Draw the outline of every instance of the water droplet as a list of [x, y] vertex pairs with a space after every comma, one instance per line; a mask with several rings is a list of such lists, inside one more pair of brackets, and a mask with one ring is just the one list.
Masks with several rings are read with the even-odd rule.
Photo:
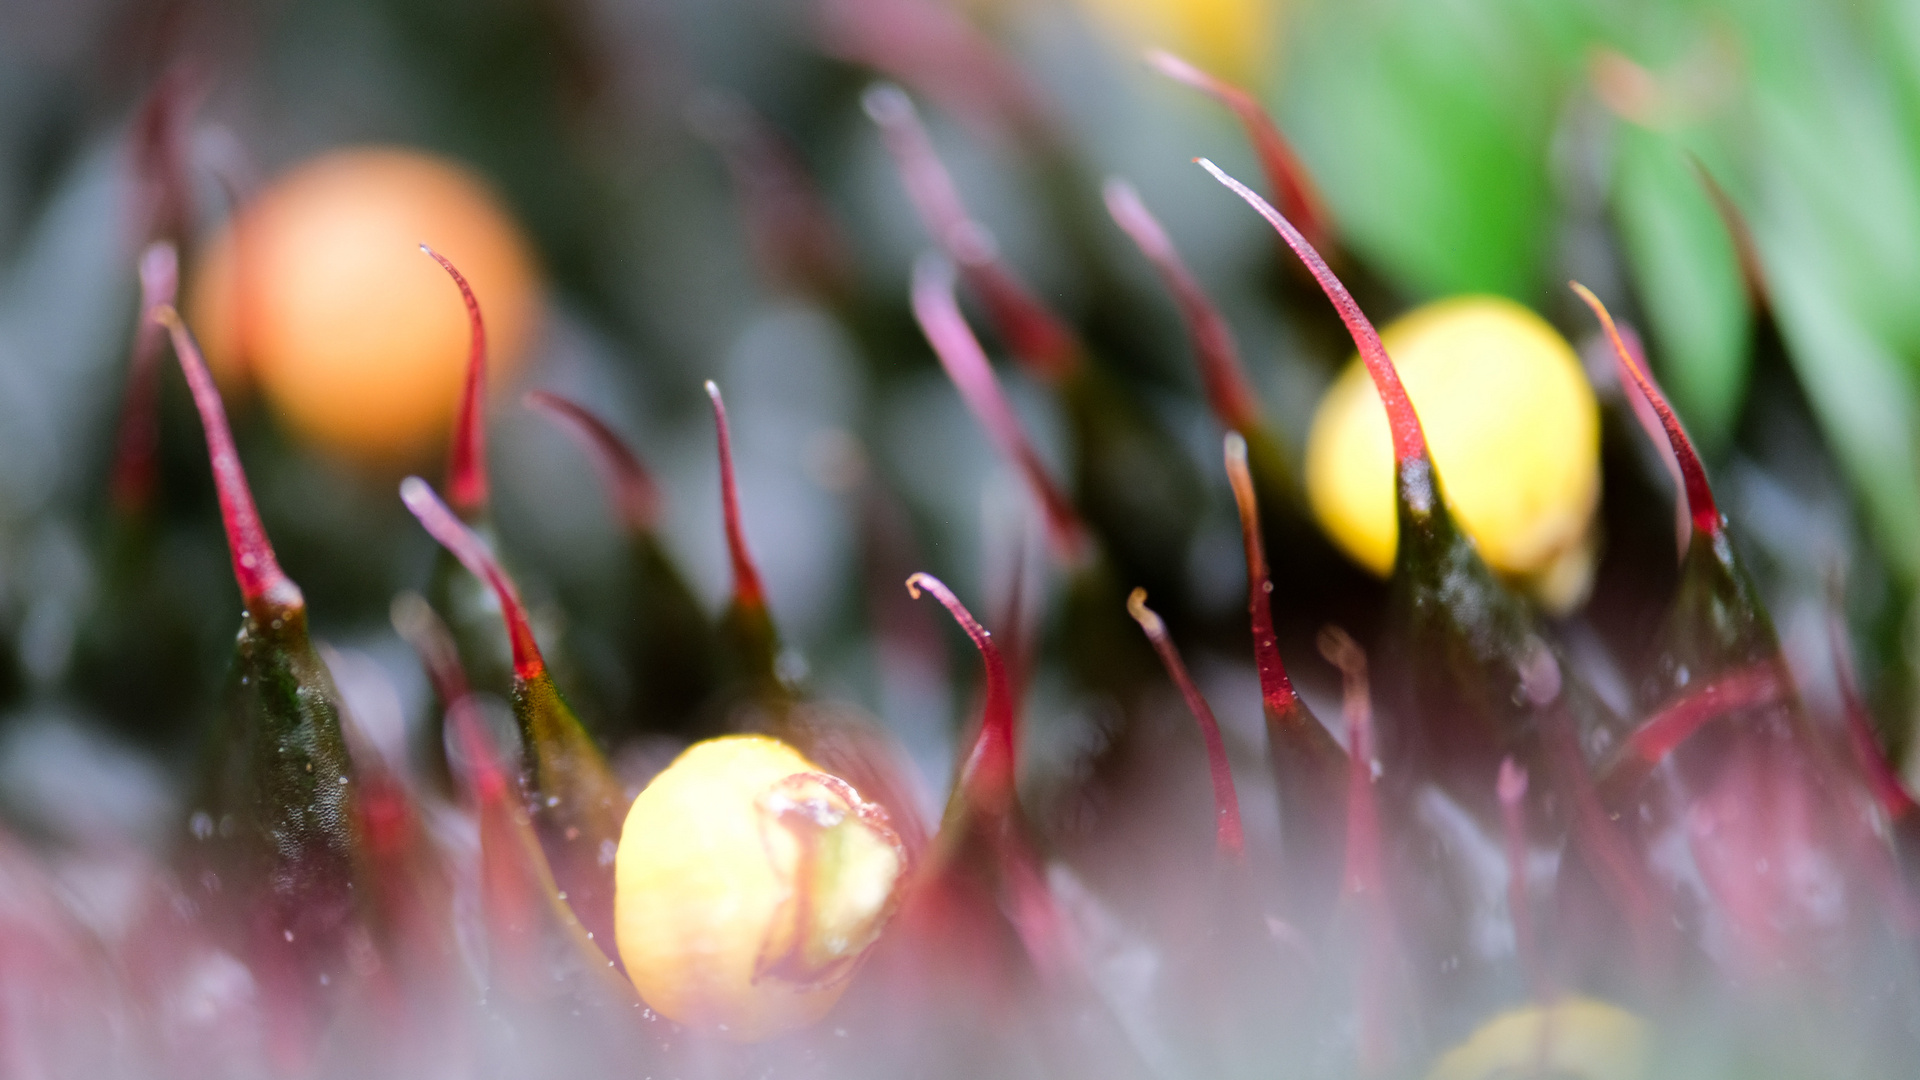
[[204, 811], [195, 811], [190, 818], [189, 825], [191, 833], [196, 839], [204, 841], [212, 837], [214, 830], [214, 824], [210, 815]]
[[295, 936], [292, 930], [288, 929], [283, 931], [284, 940], [290, 943], [294, 941]]

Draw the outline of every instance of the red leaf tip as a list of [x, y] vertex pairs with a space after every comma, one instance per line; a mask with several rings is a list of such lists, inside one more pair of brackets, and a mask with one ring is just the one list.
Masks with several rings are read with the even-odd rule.
[[457, 287], [466, 308], [470, 327], [470, 344], [466, 378], [451, 445], [447, 473], [448, 500], [463, 519], [471, 520], [486, 511], [489, 502], [485, 427], [487, 340], [480, 305], [468, 281], [452, 262], [424, 242], [418, 247], [447, 272]]
[[1080, 347], [1074, 332], [1004, 265], [990, 231], [972, 219], [907, 94], [889, 83], [871, 87], [862, 98], [867, 113], [879, 128], [914, 207], [938, 246], [961, 267], [1012, 353], [1037, 376], [1052, 382], [1062, 379], [1080, 364]]
[[538, 409], [559, 420], [576, 438], [602, 473], [621, 523], [634, 533], [651, 533], [658, 524], [662, 499], [658, 486], [651, 474], [626, 442], [596, 415], [574, 401], [546, 391], [535, 390], [528, 393], [523, 400], [528, 406]]
[[123, 514], [138, 515], [149, 505], [157, 476], [159, 358], [161, 341], [167, 332], [159, 322], [143, 315], [175, 302], [178, 283], [178, 253], [173, 243], [160, 240], [146, 247], [138, 263], [143, 318], [139, 320], [130, 352], [128, 372], [109, 485], [111, 502]]
[[167, 329], [202, 422], [236, 580], [249, 613], [257, 620], [270, 621], [305, 607], [300, 589], [282, 572], [261, 520], [235, 447], [222, 399], [194, 338], [171, 303], [153, 307], [150, 318]]
[[1279, 653], [1271, 610], [1272, 584], [1259, 517], [1259, 506], [1248, 464], [1246, 441], [1238, 432], [1229, 432], [1224, 439], [1225, 465], [1241, 524], [1247, 573], [1249, 617], [1264, 709], [1269, 716], [1287, 716], [1299, 702]]
[[1092, 541], [1070, 500], [1050, 476], [1008, 402], [984, 352], [960, 310], [955, 294], [955, 270], [948, 260], [931, 252], [916, 263], [912, 284], [912, 306], [917, 322], [967, 407], [1004, 459], [1021, 473], [1042, 509], [1055, 555], [1068, 565], [1077, 565], [1090, 555]]
[[482, 539], [456, 516], [425, 481], [416, 476], [409, 476], [400, 485], [401, 500], [430, 535], [458, 559], [466, 569], [491, 587], [499, 600], [511, 644], [516, 679], [531, 680], [544, 674], [546, 669], [523, 602], [516, 587]]
[[1016, 743], [1014, 707], [1003, 657], [990, 632], [984, 628], [941, 580], [921, 571], [906, 579], [906, 589], [915, 600], [927, 592], [945, 607], [974, 644], [982, 658], [987, 683], [982, 723], [974, 745], [962, 764], [958, 788], [973, 807], [997, 811], [1009, 810], [1012, 802]]
[[1334, 306], [1355, 343], [1385, 408], [1392, 437], [1402, 495], [1418, 513], [1430, 513], [1437, 503], [1431, 462], [1420, 421], [1376, 330], [1351, 295], [1318, 252], [1291, 222], [1268, 202], [1207, 159], [1197, 157], [1196, 162], [1267, 220], [1305, 265]]
[[1681, 471], [1686, 497], [1694, 528], [1710, 538], [1718, 538], [1723, 533], [1724, 523], [1716, 505], [1701, 462], [1694, 447], [1661, 391], [1627, 347], [1610, 313], [1594, 293], [1578, 282], [1569, 282], [1570, 287], [1596, 315], [1608, 337], [1619, 363], [1658, 415]]
[[711, 402], [716, 425], [725, 532], [735, 581], [735, 603], [743, 607], [759, 607], [764, 605], [765, 594], [761, 579], [746, 543], [739, 502], [731, 444], [730, 426], [720, 390], [714, 381], [708, 379], [703, 386]]
[[1218, 723], [1208, 703], [1195, 685], [1161, 618], [1146, 605], [1147, 590], [1136, 587], [1128, 597], [1127, 611], [1139, 623], [1186, 702], [1200, 728], [1207, 756], [1216, 809], [1216, 843], [1220, 853], [1232, 859], [1240, 859], [1244, 850], [1244, 835], [1234, 782]]
[[1125, 231], [1161, 276], [1178, 307], [1189, 332], [1199, 372], [1211, 407], [1223, 425], [1231, 429], [1247, 429], [1260, 424], [1257, 400], [1249, 384], [1235, 340], [1226, 321], [1180, 257], [1159, 221], [1153, 216], [1130, 183], [1111, 177], [1102, 189], [1106, 205], [1115, 222]]
[[1211, 96], [1232, 111], [1241, 124], [1276, 197], [1290, 218], [1297, 219], [1304, 235], [1317, 247], [1324, 245], [1330, 236], [1329, 217], [1317, 187], [1292, 147], [1255, 97], [1244, 89], [1219, 78], [1164, 49], [1151, 49], [1144, 55], [1149, 65], [1170, 79]]

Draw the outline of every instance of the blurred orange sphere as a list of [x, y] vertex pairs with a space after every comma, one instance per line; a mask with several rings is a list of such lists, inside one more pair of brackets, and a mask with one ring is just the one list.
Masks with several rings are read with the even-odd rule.
[[487, 331], [491, 385], [502, 386], [523, 361], [538, 317], [538, 277], [528, 243], [487, 183], [455, 163], [414, 151], [394, 148], [350, 148], [317, 157], [282, 177], [230, 221], [207, 249], [189, 294], [190, 318], [216, 375], [228, 389], [252, 381], [295, 435], [339, 456], [374, 466], [401, 466], [421, 460], [443, 445], [458, 405], [469, 348], [469, 322], [464, 304], [451, 278], [418, 247], [424, 242], [445, 256], [467, 277], [481, 305]]

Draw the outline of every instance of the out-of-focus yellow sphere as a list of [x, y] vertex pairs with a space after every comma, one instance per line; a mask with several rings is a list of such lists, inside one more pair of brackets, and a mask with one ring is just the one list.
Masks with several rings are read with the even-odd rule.
[[217, 377], [228, 387], [254, 381], [280, 417], [299, 437], [343, 457], [384, 467], [413, 463], [439, 450], [456, 413], [469, 349], [469, 323], [462, 299], [447, 273], [418, 248], [424, 242], [451, 260], [469, 280], [484, 312], [494, 384], [503, 383], [524, 359], [538, 314], [538, 280], [529, 244], [485, 182], [453, 162], [401, 148], [354, 148], [323, 154], [280, 178], [222, 229], [208, 249], [189, 293], [190, 319]]
[[1263, 82], [1277, 45], [1282, 4], [1277, 0], [1081, 0], [1082, 6], [1100, 28], [1116, 38], [1122, 46], [1136, 53], [1142, 48], [1163, 48], [1224, 79], [1250, 89]]
[[[1465, 296], [1429, 304], [1387, 326], [1381, 336], [1420, 418], [1447, 503], [1493, 570], [1524, 582], [1550, 607], [1566, 608], [1584, 596], [1592, 565], [1591, 523], [1600, 491], [1598, 406], [1575, 352], [1551, 326], [1527, 308], [1499, 297]], [[1352, 558], [1384, 577], [1391, 571], [1398, 542], [1392, 446], [1384, 409], [1363, 364], [1356, 355], [1320, 402], [1309, 437], [1305, 468], [1310, 505], [1322, 526]]]
[[1446, 1053], [1428, 1074], [1428, 1080], [1491, 1080], [1532, 1075], [1580, 1078], [1584, 1080], [1640, 1080], [1646, 1075], [1647, 1039], [1645, 1025], [1638, 1017], [1616, 1006], [1590, 998], [1569, 997], [1546, 1007], [1530, 1006], [1503, 1012], [1475, 1031], [1466, 1041]]
[[757, 1041], [803, 1027], [824, 1015], [838, 999], [856, 966], [891, 914], [905, 863], [903, 850], [881, 812], [783, 742], [763, 736], [728, 736], [693, 745], [647, 786], [628, 813], [616, 857], [615, 926], [620, 957], [647, 1006], [670, 1019], [737, 1041]]

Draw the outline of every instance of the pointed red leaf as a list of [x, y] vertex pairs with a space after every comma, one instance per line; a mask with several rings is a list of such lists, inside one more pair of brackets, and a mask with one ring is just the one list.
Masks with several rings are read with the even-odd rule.
[[1048, 474], [1005, 397], [985, 353], [965, 321], [954, 294], [953, 264], [937, 256], [926, 256], [916, 264], [912, 288], [912, 306], [919, 325], [969, 409], [1007, 462], [1023, 475], [1042, 508], [1056, 555], [1070, 565], [1076, 565], [1089, 553], [1089, 536], [1070, 500]]
[[1373, 325], [1318, 252], [1285, 217], [1255, 193], [1204, 158], [1196, 161], [1267, 220], [1305, 265], [1335, 307], [1355, 343], [1387, 413], [1403, 495], [1418, 513], [1428, 513], [1437, 503], [1431, 460], [1418, 416]]
[[149, 505], [157, 475], [159, 359], [165, 328], [145, 314], [175, 302], [178, 282], [178, 253], [172, 242], [162, 241], [147, 246], [139, 262], [141, 314], [130, 351], [127, 383], [118, 430], [109, 489], [112, 503], [121, 514], [138, 515]]
[[661, 493], [651, 474], [624, 440], [598, 417], [577, 403], [555, 394], [538, 390], [527, 393], [525, 403], [557, 419], [574, 436], [601, 473], [620, 521], [632, 533], [650, 533], [657, 527], [661, 510]]
[[1229, 762], [1217, 721], [1205, 698], [1193, 683], [1179, 652], [1160, 617], [1146, 606], [1146, 590], [1136, 587], [1128, 598], [1128, 611], [1140, 625], [1181, 693], [1200, 728], [1206, 750], [1216, 809], [1216, 843], [1221, 854], [1237, 862], [1244, 855], [1244, 837], [1237, 796]]
[[408, 477], [400, 486], [401, 500], [430, 534], [462, 563], [465, 568], [492, 588], [500, 604], [511, 644], [516, 678], [523, 680], [535, 680], [545, 673], [545, 663], [533, 634], [528, 614], [516, 587], [483, 541], [453, 513], [426, 482], [417, 477]]
[[914, 573], [905, 583], [910, 595], [918, 599], [924, 591], [933, 595], [951, 614], [979, 650], [985, 671], [986, 691], [982, 722], [974, 744], [961, 765], [956, 792], [973, 808], [1004, 814], [1012, 809], [1017, 738], [1015, 713], [1004, 661], [991, 633], [981, 626], [945, 584], [928, 573]]
[[1604, 328], [1620, 362], [1633, 382], [1645, 396], [1658, 415], [1681, 470], [1693, 527], [1710, 538], [1719, 538], [1724, 527], [1700, 460], [1690, 440], [1661, 392], [1628, 349], [1607, 308], [1592, 292], [1577, 282], [1570, 282], [1570, 287], [1592, 309]]
[[1001, 260], [990, 233], [970, 217], [910, 99], [898, 87], [883, 85], [872, 88], [862, 98], [866, 111], [878, 126], [915, 207], [936, 243], [959, 266], [987, 308], [991, 320], [1013, 354], [1039, 378], [1058, 382], [1080, 364], [1080, 347], [1075, 333], [1037, 298]]
[[1249, 611], [1256, 663], [1266, 712], [1273, 716], [1283, 716], [1300, 707], [1300, 702], [1279, 654], [1271, 610], [1272, 583], [1266, 558], [1256, 494], [1248, 465], [1246, 443], [1238, 432], [1230, 432], [1225, 439], [1226, 467], [1241, 523], [1249, 592]]
[[1258, 401], [1251, 387], [1230, 327], [1178, 254], [1158, 220], [1148, 210], [1131, 184], [1112, 178], [1104, 186], [1104, 199], [1112, 217], [1131, 238], [1160, 274], [1179, 307], [1188, 331], [1209, 404], [1222, 424], [1230, 430], [1244, 431], [1260, 424]]
[[704, 384], [715, 415], [726, 536], [735, 580], [735, 603], [744, 608], [763, 607], [765, 594], [759, 574], [746, 544], [739, 503], [731, 445], [730, 429], [723, 401], [717, 384], [710, 380]]
[[255, 618], [265, 620], [305, 606], [300, 589], [282, 571], [264, 529], [234, 445], [223, 402], [192, 335], [171, 305], [160, 305], [149, 316], [167, 328], [202, 422], [235, 575], [245, 606]]
[[1251, 93], [1198, 68], [1166, 50], [1149, 50], [1145, 56], [1150, 65], [1167, 77], [1213, 97], [1236, 114], [1245, 131], [1278, 202], [1289, 219], [1297, 222], [1304, 237], [1316, 248], [1324, 246], [1330, 237], [1329, 220], [1322, 198], [1310, 174], [1270, 116]]
[[419, 247], [449, 274], [459, 291], [467, 311], [470, 327], [470, 346], [466, 379], [450, 450], [447, 477], [448, 500], [463, 520], [473, 520], [487, 510], [489, 499], [489, 482], [486, 458], [486, 386], [487, 342], [484, 322], [478, 301], [467, 280], [451, 261], [423, 243]]

